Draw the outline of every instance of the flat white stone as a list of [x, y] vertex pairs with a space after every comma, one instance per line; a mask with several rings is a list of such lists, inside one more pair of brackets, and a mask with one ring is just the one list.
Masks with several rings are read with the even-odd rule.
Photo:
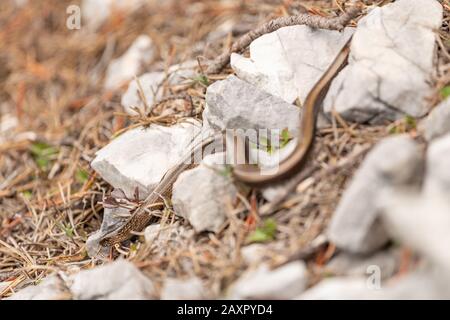
[[332, 62], [339, 51], [354, 32], [354, 28], [346, 28], [343, 32], [313, 29], [307, 26], [290, 26], [262, 36], [251, 43], [250, 48], [250, 59], [237, 54], [231, 54], [231, 65], [238, 77], [274, 95], [283, 98], [286, 102], [293, 103], [298, 97], [302, 103], [311, 89]]
[[196, 232], [209, 231], [218, 232], [226, 220], [227, 214], [227, 207], [237, 198], [237, 190], [223, 165], [225, 157], [223, 153], [218, 153], [206, 156], [198, 167], [184, 172], [179, 176], [173, 187], [172, 201], [175, 213], [187, 219]]
[[113, 140], [106, 146], [96, 153], [96, 157], [91, 164], [92, 168], [105, 180], [117, 189], [122, 189], [129, 198], [134, 198], [135, 190], [137, 187], [139, 191], [139, 198], [143, 198], [147, 196], [159, 182], [166, 172], [180, 161], [186, 153], [189, 146], [200, 131], [200, 123], [193, 119], [189, 120], [170, 127], [165, 127], [157, 125], [152, 125], [147, 128], [138, 128], [127, 131]]
[[185, 279], [185, 280], [169, 278], [165, 280], [161, 293], [161, 300], [196, 300], [207, 299], [207, 291], [203, 285], [202, 281], [196, 277]]
[[380, 212], [380, 202], [379, 198], [385, 190], [395, 186], [418, 186], [421, 179], [421, 172], [424, 160], [419, 146], [406, 134], [387, 138], [378, 143], [368, 155], [361, 166], [357, 171], [344, 193], [332, 218], [328, 232], [330, 240], [343, 250], [361, 254], [370, 253], [382, 247], [390, 239], [379, 218]]
[[428, 142], [429, 141], [438, 138], [450, 132], [450, 98], [447, 98], [433, 109], [427, 117], [424, 122], [424, 124], [421, 129], [424, 131], [424, 135]]
[[[193, 79], [196, 75], [195, 67], [197, 66], [197, 61], [187, 61], [187, 62], [169, 67], [167, 74], [164, 72], [154, 72], [146, 73], [131, 81], [125, 94], [122, 96], [121, 103], [127, 113], [131, 115], [138, 115], [135, 109], [136, 107], [143, 115], [151, 111], [146, 108], [146, 103], [149, 108], [155, 103], [163, 97], [163, 89], [162, 85], [166, 79], [169, 85], [176, 85], [183, 84]], [[141, 85], [144, 101], [143, 102], [139, 94], [139, 86], [137, 81], [139, 81], [140, 87]]]
[[434, 267], [439, 269], [450, 281], [450, 253], [447, 246], [450, 242], [450, 203], [447, 196], [437, 193], [428, 193], [420, 194], [414, 193], [390, 192], [383, 195], [383, 205], [382, 216], [384, 223], [392, 237], [403, 243], [428, 260]]
[[82, 300], [142, 300], [155, 298], [155, 289], [152, 281], [148, 278], [137, 268], [130, 262], [123, 260], [118, 261], [88, 270], [84, 270], [80, 272], [73, 277], [73, 283], [70, 288], [75, 299]]
[[426, 173], [424, 184], [424, 192], [429, 195], [433, 195], [437, 194], [442, 195], [450, 199], [450, 172], [449, 168], [450, 146], [450, 133], [447, 134], [430, 142], [427, 152]]
[[323, 280], [296, 298], [302, 300], [392, 300], [405, 299], [409, 300], [426, 299], [448, 299], [450, 295], [445, 283], [439, 283], [438, 276], [433, 270], [425, 269], [412, 272], [404, 277], [392, 282], [382, 283], [380, 287], [374, 286], [369, 277], [338, 277]]
[[236, 283], [232, 287], [229, 295], [231, 299], [292, 299], [304, 291], [307, 284], [307, 270], [303, 261], [294, 261], [271, 271], [266, 264], [262, 264], [258, 269], [248, 271], [238, 279]]
[[407, 115], [418, 117], [424, 116], [428, 111], [428, 105], [425, 99], [432, 93], [431, 79], [434, 74], [434, 65], [436, 49], [435, 38], [435, 32], [442, 24], [442, 6], [435, 0], [399, 0], [381, 7], [376, 7], [366, 16], [360, 20], [352, 41], [349, 64], [338, 76], [332, 84], [324, 103], [324, 112], [330, 114], [333, 108], [348, 121], [378, 123], [403, 117]]
[[71, 295], [65, 284], [63, 280], [55, 274], [53, 274], [43, 279], [42, 282], [37, 285], [31, 285], [19, 291], [7, 299], [9, 300], [55, 300], [70, 299]]

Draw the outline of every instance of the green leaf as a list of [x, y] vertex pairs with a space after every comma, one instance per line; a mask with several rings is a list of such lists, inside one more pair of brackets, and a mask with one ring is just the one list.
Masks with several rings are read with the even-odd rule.
[[282, 130], [280, 139], [281, 143], [280, 149], [286, 146], [292, 138], [292, 137], [288, 129], [286, 128]]
[[231, 177], [232, 173], [232, 169], [233, 169], [231, 165], [225, 165], [223, 169], [224, 170], [218, 170], [219, 175], [220, 175], [227, 178]]
[[77, 170], [75, 178], [79, 183], [83, 184], [87, 181], [89, 177], [89, 173], [86, 170], [82, 169], [78, 169], [80, 170]]
[[64, 223], [60, 223], [60, 227], [63, 232], [65, 233], [67, 237], [72, 238], [73, 238], [74, 234], [74, 229], [69, 224], [65, 225]]
[[440, 93], [441, 93], [442, 98], [445, 99], [449, 97], [450, 97], [450, 86], [445, 86], [447, 87], [442, 88]]
[[413, 117], [408, 115], [408, 116], [405, 117], [405, 122], [409, 128], [414, 129], [416, 128], [417, 124], [416, 119]]
[[265, 220], [263, 226], [259, 227], [250, 234], [247, 239], [248, 242], [267, 242], [275, 239], [275, 236], [277, 228], [277, 224], [275, 220], [270, 218], [270, 219]]
[[21, 193], [23, 197], [27, 199], [31, 199], [32, 195], [32, 192], [28, 190], [27, 190], [25, 191], [24, 191]]
[[58, 152], [58, 149], [50, 145], [43, 142], [34, 142], [30, 147], [30, 151], [37, 165], [40, 169], [44, 171], [48, 169], [51, 161], [55, 156]]
[[193, 80], [203, 85], [208, 86], [209, 84], [209, 80], [206, 75], [200, 74], [202, 75], [195, 76]]

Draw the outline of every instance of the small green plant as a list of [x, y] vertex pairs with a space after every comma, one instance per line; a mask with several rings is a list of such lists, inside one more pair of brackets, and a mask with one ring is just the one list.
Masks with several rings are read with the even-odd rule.
[[281, 145], [280, 144], [280, 149], [286, 146], [292, 138], [292, 136], [287, 128], [286, 128], [282, 130], [280, 139]]
[[72, 238], [73, 238], [74, 234], [74, 230], [70, 224], [68, 224], [60, 223], [60, 227], [62, 231], [66, 234], [67, 237]]
[[32, 195], [32, 192], [28, 190], [27, 190], [25, 191], [24, 191], [21, 193], [24, 198], [27, 199], [31, 199]]
[[220, 175], [226, 178], [230, 178], [232, 175], [232, 169], [233, 169], [231, 165], [224, 165], [222, 170], [218, 170], [219, 175]]
[[58, 149], [46, 143], [42, 142], [36, 142], [31, 145], [30, 150], [31, 153], [36, 164], [39, 168], [39, 169], [43, 171], [47, 171], [49, 169], [51, 161], [53, 160], [58, 153]]
[[407, 129], [416, 129], [417, 125], [417, 122], [415, 118], [409, 115], [405, 117], [405, 123], [407, 127]]
[[77, 170], [77, 171], [75, 175], [76, 181], [80, 183], [80, 184], [84, 184], [88, 179], [89, 177], [89, 173], [85, 170], [81, 168], [82, 169]]
[[253, 243], [258, 242], [266, 242], [274, 240], [275, 238], [277, 228], [277, 224], [275, 220], [271, 218], [270, 218], [266, 220], [265, 220], [262, 226], [253, 231], [247, 238], [247, 242]]
[[201, 74], [193, 78], [194, 81], [201, 84], [205, 86], [208, 86], [209, 84], [209, 80], [207, 76], [203, 74]]
[[450, 97], [450, 86], [445, 86], [445, 87], [441, 89], [440, 93], [443, 99], [445, 99], [449, 97]]

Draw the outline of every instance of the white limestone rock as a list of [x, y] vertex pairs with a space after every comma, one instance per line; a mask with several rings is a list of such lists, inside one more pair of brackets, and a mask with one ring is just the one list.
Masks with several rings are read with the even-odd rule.
[[134, 76], [139, 76], [144, 69], [144, 67], [150, 64], [153, 60], [155, 52], [155, 48], [152, 39], [146, 35], [140, 35], [131, 45], [125, 53], [120, 57], [111, 61], [107, 69], [105, 77], [104, 88], [107, 90], [113, 90], [118, 88], [122, 85], [133, 79]]
[[434, 65], [436, 48], [435, 39], [435, 32], [442, 24], [442, 6], [435, 0], [399, 0], [381, 7], [376, 7], [366, 16], [360, 20], [352, 41], [349, 64], [338, 76], [332, 84], [329, 92], [324, 102], [324, 112], [330, 114], [333, 108], [347, 120], [358, 122], [381, 123], [387, 120], [397, 119], [409, 115], [415, 117], [424, 116], [428, 111], [428, 106], [425, 100], [432, 92], [431, 80], [434, 73]]
[[323, 280], [297, 297], [295, 299], [304, 300], [391, 300], [446, 299], [450, 297], [448, 288], [446, 288], [446, 283], [439, 282], [439, 275], [432, 270], [425, 269], [416, 271], [396, 281], [383, 283], [379, 287], [374, 284], [369, 277], [341, 277], [331, 278]]
[[165, 280], [163, 287], [161, 291], [161, 300], [196, 300], [207, 299], [208, 297], [207, 291], [200, 279], [195, 277], [183, 280], [169, 278]]
[[136, 187], [139, 191], [139, 198], [145, 198], [159, 182], [166, 172], [180, 161], [186, 153], [186, 150], [191, 144], [201, 129], [198, 121], [192, 119], [189, 121], [185, 121], [170, 127], [166, 127], [157, 125], [152, 125], [147, 128], [135, 128], [124, 133], [113, 140], [106, 146], [96, 153], [96, 157], [91, 164], [92, 168], [105, 180], [117, 189], [122, 189], [129, 198], [134, 198]]
[[286, 128], [295, 136], [298, 132], [300, 112], [299, 108], [252, 85], [234, 76], [230, 76], [224, 80], [216, 82], [208, 87], [206, 95], [206, 101], [207, 105], [203, 114], [203, 118], [211, 128], [220, 131], [227, 129], [276, 129], [281, 131]]
[[447, 98], [433, 109], [430, 113], [425, 120], [423, 125], [421, 129], [423, 130], [426, 140], [429, 141], [440, 137], [450, 132], [450, 98]]
[[378, 249], [388, 241], [389, 237], [379, 218], [380, 212], [380, 197], [385, 190], [397, 186], [416, 186], [420, 184], [422, 168], [424, 160], [419, 146], [406, 134], [387, 138], [378, 143], [368, 155], [363, 163], [354, 176], [350, 184], [345, 191], [332, 218], [328, 232], [330, 240], [340, 248], [350, 252], [362, 254], [370, 253]]
[[450, 194], [450, 172], [449, 168], [450, 146], [450, 133], [445, 135], [432, 141], [427, 150], [426, 173], [424, 184], [424, 192], [430, 196], [438, 194], [449, 198]]
[[231, 65], [238, 77], [284, 100], [289, 103], [293, 103], [298, 97], [302, 103], [311, 89], [332, 62], [339, 51], [354, 32], [354, 28], [346, 28], [343, 32], [313, 29], [307, 26], [290, 26], [262, 36], [251, 43], [250, 48], [250, 59], [237, 54], [231, 54]]
[[39, 284], [35, 285], [31, 285], [17, 292], [7, 299], [10, 300], [65, 300], [71, 298], [71, 294], [63, 280], [56, 274], [53, 274], [43, 279]]
[[308, 279], [307, 270], [303, 261], [294, 261], [271, 271], [266, 264], [262, 264], [258, 269], [248, 271], [238, 279], [231, 289], [229, 294], [229, 298], [234, 299], [292, 299], [304, 291], [306, 287]]
[[[421, 194], [398, 191], [386, 193], [382, 196], [383, 204], [382, 217], [385, 225], [392, 237], [404, 244], [427, 259], [437, 271], [441, 271], [448, 283], [450, 279], [450, 253], [447, 246], [450, 242], [450, 203], [447, 196], [437, 193], [423, 193]], [[445, 280], [441, 276], [441, 281]]]
[[183, 172], [178, 178], [173, 187], [172, 201], [175, 213], [187, 219], [196, 232], [209, 231], [218, 232], [226, 220], [227, 214], [227, 205], [233, 203], [237, 196], [237, 190], [231, 179], [227, 173], [228, 171], [223, 165], [225, 162], [225, 155], [222, 153], [215, 154], [206, 156], [200, 165], [193, 169]]
[[146, 114], [151, 110], [147, 110], [146, 105], [150, 108], [155, 103], [163, 97], [163, 89], [162, 85], [166, 79], [169, 85], [179, 85], [184, 84], [192, 80], [196, 75], [196, 71], [197, 61], [188, 61], [184, 63], [172, 66], [168, 70], [167, 74], [164, 72], [152, 72], [143, 74], [137, 78], [142, 89], [142, 92], [145, 100], [143, 102], [139, 94], [139, 87], [136, 79], [131, 81], [125, 94], [122, 96], [121, 103], [127, 113], [131, 115], [138, 115], [135, 109], [137, 108], [141, 114]]
[[114, 262], [88, 270], [84, 270], [75, 275], [72, 280], [73, 282], [70, 288], [75, 299], [80, 300], [138, 300], [153, 299], [155, 296], [155, 289], [152, 281], [148, 278], [137, 268], [130, 262], [119, 260]]

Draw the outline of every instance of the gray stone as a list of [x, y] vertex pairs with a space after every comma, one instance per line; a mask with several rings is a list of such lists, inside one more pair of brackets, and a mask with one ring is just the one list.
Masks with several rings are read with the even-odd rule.
[[135, 267], [132, 263], [122, 260], [121, 260], [89, 270], [82, 271], [75, 275], [73, 279], [73, 283], [70, 288], [75, 299], [82, 300], [138, 300], [151, 299], [155, 297], [155, 290], [152, 281], [141, 273], [139, 269]]
[[432, 110], [424, 122], [423, 128], [425, 138], [429, 141], [442, 136], [450, 132], [450, 98], [447, 98]]
[[121, 103], [127, 113], [131, 115], [138, 115], [139, 113], [135, 109], [139, 110], [141, 114], [146, 114], [151, 110], [147, 110], [146, 105], [150, 108], [155, 103], [163, 97], [163, 84], [165, 80], [170, 85], [181, 85], [191, 81], [196, 75], [195, 69], [197, 65], [197, 61], [186, 61], [188, 62], [172, 66], [168, 70], [167, 74], [164, 72], [154, 72], [146, 73], [138, 77], [139, 84], [142, 88], [142, 93], [146, 102], [142, 101], [138, 91], [139, 87], [136, 79], [131, 81], [126, 92], [122, 97]]
[[315, 29], [305, 26], [291, 26], [282, 28], [276, 31], [262, 36], [252, 42], [250, 46], [250, 59], [237, 54], [231, 54], [231, 65], [238, 77], [276, 96], [280, 97], [291, 104], [298, 98], [303, 103], [311, 89], [332, 62], [339, 51], [354, 32], [354, 28], [346, 28], [343, 32]]
[[129, 198], [134, 198], [136, 187], [139, 191], [139, 197], [144, 199], [159, 182], [166, 172], [180, 161], [185, 155], [187, 148], [201, 130], [198, 121], [193, 120], [189, 122], [186, 121], [170, 127], [166, 127], [157, 125], [152, 125], [147, 128], [136, 128], [128, 131], [113, 140], [106, 146], [96, 153], [96, 157], [91, 164], [92, 168], [105, 180], [116, 188], [122, 189]]
[[148, 35], [140, 35], [131, 45], [125, 53], [120, 57], [111, 61], [106, 71], [104, 86], [105, 89], [110, 90], [116, 89], [131, 80], [136, 76], [139, 76], [144, 69], [145, 66], [150, 64], [153, 60], [155, 52], [153, 41]]
[[224, 153], [218, 153], [206, 156], [198, 167], [184, 172], [179, 176], [173, 187], [172, 201], [175, 213], [187, 219], [194, 228], [196, 232], [209, 231], [217, 232], [226, 220], [228, 204], [233, 203], [237, 196], [237, 190], [223, 165], [224, 161]]
[[161, 300], [196, 300], [207, 299], [208, 297], [207, 291], [204, 287], [202, 282], [199, 278], [195, 277], [186, 280], [174, 279], [169, 278], [165, 280], [161, 293]]
[[352, 41], [349, 64], [338, 76], [332, 84], [329, 92], [324, 102], [324, 111], [329, 114], [334, 109], [346, 119], [350, 121], [360, 122], [381, 123], [386, 120], [398, 119], [407, 115], [418, 117], [424, 116], [428, 111], [428, 106], [425, 99], [432, 93], [431, 79], [434, 74], [434, 65], [436, 48], [435, 39], [435, 32], [442, 24], [442, 6], [436, 0], [399, 0], [381, 7], [376, 7], [366, 16], [360, 20]]
[[434, 140], [429, 146], [427, 151], [426, 174], [424, 185], [424, 192], [431, 195], [436, 194], [441, 194], [449, 198], [450, 194], [450, 172], [449, 168], [450, 146], [450, 133]]
[[429, 269], [415, 271], [400, 279], [382, 285], [378, 288], [371, 286], [369, 278], [359, 277], [339, 277], [322, 280], [320, 283], [301, 294], [295, 299], [306, 300], [375, 300], [393, 300], [404, 299], [408, 300], [427, 299], [448, 299], [450, 296], [446, 283], [439, 281], [439, 274]]
[[[138, 115], [140, 111], [142, 115], [146, 114], [151, 110], [147, 110], [146, 106], [144, 102], [145, 100], [149, 109], [154, 103], [162, 98], [162, 90], [161, 85], [165, 78], [165, 72], [149, 72], [151, 73], [146, 73], [140, 76], [136, 79], [131, 81], [125, 94], [122, 96], [121, 103], [127, 113], [131, 115]], [[142, 93], [144, 96], [144, 100], [143, 102], [139, 94], [139, 88], [138, 81], [142, 89]], [[135, 110], [136, 108], [139, 112]]]
[[292, 299], [304, 291], [306, 287], [308, 279], [307, 270], [305, 264], [301, 261], [295, 261], [270, 271], [267, 265], [263, 264], [258, 269], [248, 271], [238, 279], [236, 283], [232, 287], [229, 295], [231, 299]]
[[448, 200], [448, 196], [443, 196], [439, 193], [430, 193], [420, 194], [411, 192], [398, 191], [386, 193], [382, 196], [383, 204], [382, 217], [385, 225], [391, 235], [399, 241], [426, 258], [437, 271], [441, 271], [446, 275], [447, 283], [450, 278], [449, 274], [450, 270], [450, 253], [447, 246], [450, 242], [450, 204]]
[[70, 299], [71, 295], [63, 280], [57, 275], [53, 274], [43, 279], [39, 284], [35, 285], [31, 285], [19, 291], [7, 299], [9, 300], [63, 300]]
[[146, 243], [150, 245], [154, 256], [162, 256], [166, 255], [169, 247], [177, 248], [185, 244], [195, 235], [195, 231], [193, 229], [183, 225], [178, 221], [177, 221], [168, 225], [154, 224], [151, 225], [146, 228], [144, 234]]
[[216, 82], [208, 87], [206, 95], [206, 101], [207, 105], [203, 114], [203, 118], [211, 128], [220, 131], [227, 129], [276, 129], [281, 131], [286, 128], [295, 136], [298, 132], [300, 112], [299, 108], [252, 85], [233, 76], [230, 76], [224, 80]]
[[343, 250], [363, 254], [373, 252], [382, 246], [388, 241], [389, 237], [379, 219], [380, 207], [379, 197], [385, 189], [389, 189], [393, 186], [416, 185], [420, 183], [423, 162], [423, 158], [419, 146], [410, 138], [406, 134], [387, 138], [378, 143], [368, 155], [362, 165], [357, 171], [350, 184], [345, 191], [332, 218], [328, 232], [330, 240]]

